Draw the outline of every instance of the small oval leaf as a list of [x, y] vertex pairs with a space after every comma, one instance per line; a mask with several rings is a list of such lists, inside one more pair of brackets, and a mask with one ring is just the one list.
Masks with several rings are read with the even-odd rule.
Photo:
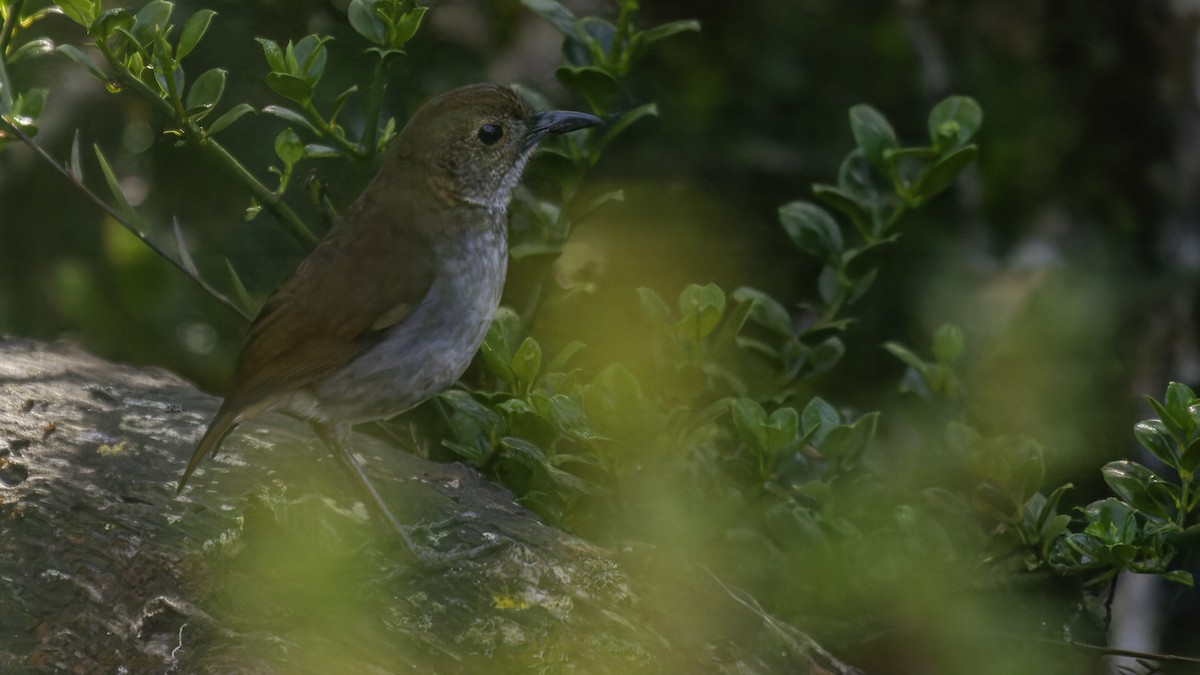
[[201, 9], [192, 15], [185, 23], [180, 36], [176, 51], [176, 59], [180, 60], [192, 52], [207, 30], [212, 19], [216, 15], [215, 11], [208, 9]]

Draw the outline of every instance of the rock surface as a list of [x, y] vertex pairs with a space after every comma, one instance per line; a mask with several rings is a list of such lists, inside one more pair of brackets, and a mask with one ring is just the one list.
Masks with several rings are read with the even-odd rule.
[[173, 488], [187, 457], [219, 402], [166, 371], [107, 363], [70, 344], [0, 338], [0, 672], [147, 673], [384, 673], [563, 672], [596, 673], [853, 673], [798, 631], [777, 621], [697, 567], [655, 560], [655, 552], [623, 553], [602, 549], [542, 523], [506, 492], [463, 465], [432, 463], [359, 433], [353, 442], [375, 482], [406, 523], [436, 523], [420, 530], [422, 542], [437, 551], [495, 543], [484, 554], [431, 569], [415, 564], [372, 525], [346, 480], [303, 422], [271, 414], [247, 424], [228, 440], [217, 458], [205, 463], [179, 497]]

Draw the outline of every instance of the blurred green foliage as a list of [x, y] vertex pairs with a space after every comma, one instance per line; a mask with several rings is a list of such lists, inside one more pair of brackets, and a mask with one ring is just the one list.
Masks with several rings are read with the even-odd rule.
[[[1196, 283], [1196, 208], [1190, 152], [1193, 22], [1184, 3], [827, 3], [561, 3], [551, 0], [419, 4], [398, 0], [319, 2], [4, 0], [0, 47], [0, 209], [0, 331], [74, 339], [114, 359], [164, 365], [219, 391], [231, 367], [244, 321], [189, 283], [187, 273], [221, 289], [249, 314], [368, 179], [379, 153], [419, 102], [451, 86], [486, 79], [515, 82], [536, 105], [570, 97], [610, 124], [540, 151], [510, 210], [512, 263], [505, 301], [464, 384], [399, 421], [419, 425], [436, 458], [469, 460], [549, 521], [608, 545], [649, 542], [663, 555], [701, 563], [855, 663], [889, 672], [1071, 672], [1088, 666], [1042, 638], [1102, 640], [1117, 572], [1161, 573], [1186, 603], [1197, 500], [1197, 397], [1175, 383], [1143, 423], [1132, 392], [1188, 376]], [[180, 275], [19, 144], [14, 130], [26, 132], [150, 239], [173, 242]]]

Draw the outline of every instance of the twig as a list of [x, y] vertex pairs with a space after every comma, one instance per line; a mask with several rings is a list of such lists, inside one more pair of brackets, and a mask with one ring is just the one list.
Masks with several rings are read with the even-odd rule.
[[98, 41], [94, 44], [101, 52], [123, 86], [129, 88], [159, 107], [162, 112], [173, 121], [187, 138], [202, 149], [211, 153], [237, 178], [247, 187], [255, 198], [300, 242], [310, 245], [316, 244], [319, 240], [279, 195], [270, 190], [222, 145], [208, 135], [194, 122], [180, 118], [173, 105], [153, 91], [143, 82], [129, 73], [104, 42]]
[[801, 631], [771, 616], [749, 593], [731, 587], [724, 582], [712, 571], [704, 565], [697, 566], [710, 576], [717, 585], [735, 601], [757, 616], [772, 630], [790, 644], [795, 653], [807, 655], [812, 659], [819, 658], [822, 667], [827, 667], [842, 675], [862, 675], [862, 671], [855, 667], [841, 662]]
[[188, 268], [184, 263], [177, 259], [151, 239], [74, 176], [71, 172], [15, 125], [1, 115], [0, 121], [37, 154], [83, 193], [103, 211], [150, 248], [154, 252], [181, 272], [223, 305], [248, 322], [252, 321], [253, 317], [235, 303]]
[[15, 0], [9, 8], [9, 12], [5, 18], [3, 25], [0, 29], [0, 57], [4, 57], [19, 20], [19, 16], [25, 2], [25, 0]]
[[1039, 643], [1067, 647], [1072, 647], [1097, 652], [1103, 655], [1120, 656], [1156, 661], [1200, 664], [1200, 657], [1193, 657], [1142, 651], [1111, 647], [1075, 641], [1070, 639], [1060, 640], [1042, 638], [1037, 640]]

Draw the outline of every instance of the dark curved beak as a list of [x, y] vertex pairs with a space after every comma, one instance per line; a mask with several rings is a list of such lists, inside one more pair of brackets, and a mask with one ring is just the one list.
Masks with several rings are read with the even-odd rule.
[[536, 113], [531, 119], [531, 126], [525, 137], [526, 145], [530, 146], [537, 143], [548, 134], [561, 134], [592, 126], [603, 125], [604, 121], [594, 115], [580, 112], [555, 110]]

